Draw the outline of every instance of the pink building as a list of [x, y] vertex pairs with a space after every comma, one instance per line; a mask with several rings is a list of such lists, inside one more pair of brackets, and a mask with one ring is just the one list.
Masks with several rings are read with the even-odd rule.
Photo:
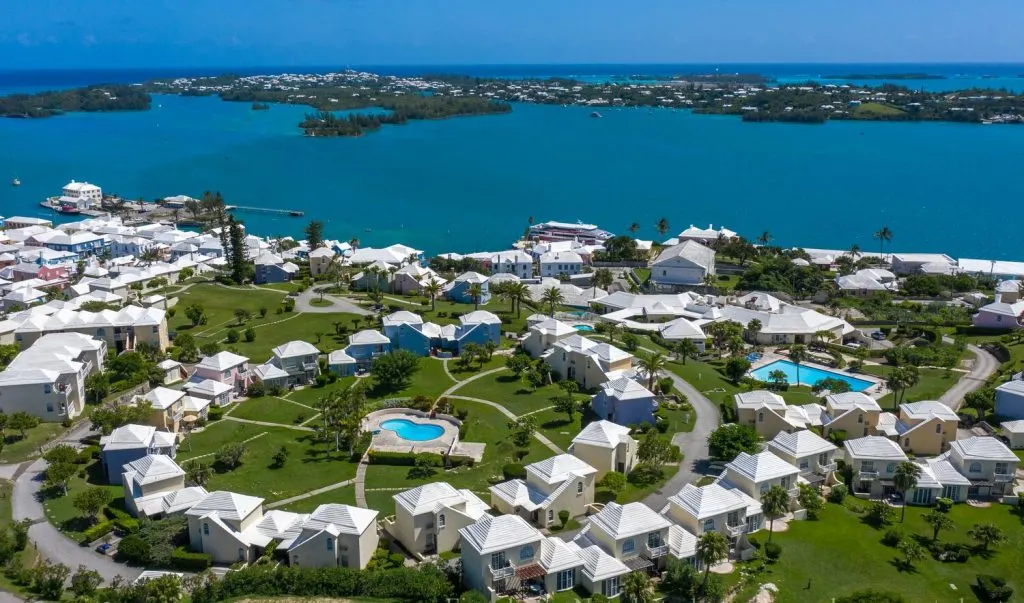
[[1024, 300], [1013, 303], [996, 302], [980, 308], [977, 314], [973, 317], [972, 322], [975, 327], [999, 329], [1013, 329], [1022, 327], [1022, 315], [1024, 315]]
[[195, 372], [192, 377], [192, 381], [199, 382], [209, 379], [232, 387], [231, 398], [245, 392], [250, 380], [250, 373], [248, 365], [249, 358], [226, 351], [222, 351], [214, 355], [203, 358], [195, 367]]

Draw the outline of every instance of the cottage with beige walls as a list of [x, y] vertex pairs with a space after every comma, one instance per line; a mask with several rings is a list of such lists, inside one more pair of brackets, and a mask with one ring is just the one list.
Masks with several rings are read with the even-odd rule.
[[432, 555], [454, 550], [460, 543], [459, 531], [477, 521], [488, 512], [490, 506], [469, 490], [458, 490], [445, 482], [433, 482], [394, 494], [395, 515], [384, 520], [385, 529], [410, 552], [418, 556]]
[[632, 429], [606, 420], [598, 420], [588, 423], [573, 440], [568, 450], [569, 453], [585, 462], [597, 471], [595, 478], [598, 482], [608, 473], [614, 471], [628, 475], [638, 463], [637, 455], [639, 442], [630, 435]]

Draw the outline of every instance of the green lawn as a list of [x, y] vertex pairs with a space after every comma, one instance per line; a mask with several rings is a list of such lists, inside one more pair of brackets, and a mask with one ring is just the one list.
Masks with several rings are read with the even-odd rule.
[[[921, 368], [919, 372], [919, 383], [905, 392], [904, 401], [909, 402], [925, 400], [937, 400], [947, 391], [965, 374], [953, 371], [948, 378], [944, 369]], [[864, 365], [863, 372], [885, 379], [892, 369], [887, 365]], [[877, 401], [883, 409], [890, 409], [895, 406], [893, 394], [889, 393]]]
[[787, 404], [796, 405], [803, 405], [811, 403], [821, 403], [822, 399], [812, 393], [811, 388], [803, 385], [795, 386], [791, 385], [784, 391], [780, 393]]
[[115, 504], [123, 503], [123, 489], [121, 485], [114, 486], [106, 484], [106, 477], [98, 460], [88, 466], [80, 465], [85, 476], [75, 475], [69, 482], [67, 495], [63, 495], [60, 491], [44, 490], [43, 504], [46, 517], [53, 525], [73, 539], [79, 542], [83, 537], [83, 531], [92, 525], [87, 517], [73, 506], [73, 500], [76, 495], [85, 490], [94, 487], [100, 487], [110, 491]]
[[328, 384], [321, 388], [312, 386], [307, 386], [281, 395], [281, 396], [298, 403], [315, 408], [318, 401], [321, 397], [335, 390], [341, 391], [349, 387], [356, 382], [356, 377], [339, 378], [334, 384]]
[[[218, 421], [211, 421], [200, 431], [192, 434], [179, 446], [176, 461], [183, 466], [188, 459], [213, 453], [225, 443], [241, 441], [255, 435], [265, 428], [222, 419]], [[204, 462], [212, 462], [212, 458], [207, 458]]]
[[353, 484], [336, 489], [289, 504], [278, 508], [286, 511], [298, 513], [310, 513], [320, 505], [331, 503], [347, 504], [352, 506], [356, 506], [355, 495], [355, 490]]
[[596, 418], [590, 413], [576, 413], [572, 422], [569, 422], [568, 417], [565, 413], [558, 412], [553, 409], [538, 412], [534, 416], [538, 425], [538, 431], [564, 450], [571, 444], [572, 440], [581, 430], [583, 426]]
[[257, 397], [235, 404], [229, 412], [230, 416], [244, 419], [277, 423], [288, 425], [297, 424], [313, 416], [316, 412], [290, 402], [270, 396]]
[[667, 363], [667, 369], [679, 376], [707, 397], [712, 402], [716, 404], [723, 402], [733, 405], [733, 394], [743, 391], [723, 374], [724, 361], [717, 360], [707, 363], [688, 360], [685, 365], [675, 361]]
[[856, 117], [889, 116], [901, 115], [905, 113], [903, 110], [891, 105], [873, 102], [869, 102], [861, 104], [853, 110], [852, 114]]
[[65, 430], [60, 424], [47, 422], [26, 431], [24, 439], [17, 430], [6, 429], [5, 443], [0, 453], [0, 463], [17, 463], [39, 455], [39, 446], [53, 439]]
[[[912, 571], [902, 568], [897, 551], [880, 543], [885, 530], [878, 530], [864, 523], [861, 516], [842, 506], [828, 504], [818, 521], [791, 522], [789, 531], [775, 534], [774, 541], [782, 546], [782, 558], [757, 579], [758, 583], [775, 583], [779, 589], [777, 603], [826, 602], [859, 589], [870, 588], [899, 592], [913, 601], [977, 601], [970, 587], [978, 573], [990, 574], [1006, 579], [1018, 594], [1024, 586], [1019, 569], [1024, 566], [1024, 530], [1019, 517], [1013, 514], [1010, 506], [996, 505], [985, 510], [957, 504], [949, 514], [957, 530], [940, 534], [941, 541], [971, 544], [966, 532], [975, 523], [994, 523], [1003, 530], [1009, 541], [987, 556], [974, 555], [965, 563], [941, 563], [929, 556], [915, 563]], [[906, 524], [894, 524], [908, 537], [917, 539], [927, 546], [931, 538], [931, 530], [921, 518], [929, 510], [911, 506], [907, 511]], [[762, 532], [756, 536], [764, 543], [768, 535]]]
[[[276, 315], [275, 311], [285, 297], [282, 292], [265, 289], [227, 287], [211, 283], [193, 285], [190, 289], [176, 295], [178, 299], [175, 316], [168, 320], [170, 330], [190, 332], [198, 338], [202, 332], [224, 329], [235, 321], [234, 312], [238, 308], [250, 311], [254, 317], [252, 324], [256, 325], [280, 319], [281, 315]], [[184, 312], [185, 308], [193, 304], [200, 304], [207, 314], [207, 324], [193, 327]], [[259, 309], [265, 307], [268, 311], [265, 318], [259, 318]]]
[[696, 412], [690, 410], [672, 409], [662, 406], [657, 414], [668, 422], [668, 427], [665, 434], [670, 437], [675, 433], [692, 431], [696, 420]]
[[[639, 501], [650, 494], [659, 490], [663, 484], [678, 472], [680, 466], [676, 465], [666, 466], [660, 471], [660, 475], [651, 473], [643, 469], [639, 469], [630, 474], [626, 487], [617, 496], [599, 486], [595, 493], [595, 500], [599, 502], [608, 502], [613, 500], [621, 504]], [[671, 491], [670, 495], [676, 493]]]
[[271, 350], [276, 346], [295, 340], [301, 340], [311, 343], [324, 353], [348, 346], [348, 335], [337, 335], [334, 323], [350, 324], [351, 318], [357, 315], [342, 313], [316, 314], [309, 313], [285, 313], [281, 315], [268, 315], [268, 321], [253, 320], [239, 328], [234, 322], [229, 326], [237, 329], [242, 334], [248, 324], [253, 324], [256, 336], [253, 342], [240, 341], [230, 345], [223, 340], [227, 332], [227, 327], [201, 339], [200, 344], [212, 340], [219, 340], [223, 349], [230, 349], [257, 362], [263, 362], [271, 357]]
[[553, 406], [551, 398], [561, 394], [561, 390], [555, 385], [548, 385], [532, 391], [522, 380], [516, 378], [511, 372], [504, 371], [492, 374], [473, 381], [458, 389], [455, 395], [479, 398], [499, 403], [515, 414], [520, 415]]
[[[0, 529], [6, 530], [13, 520], [11, 498], [13, 483], [7, 480], [0, 480]], [[14, 558], [10, 562], [8, 567], [10, 571], [18, 567], [30, 567], [35, 565], [38, 555], [34, 545], [30, 539], [25, 550], [14, 554]], [[16, 584], [7, 576], [7, 572], [0, 572], [0, 590], [21, 595], [24, 600], [31, 600], [31, 596], [22, 585]]]

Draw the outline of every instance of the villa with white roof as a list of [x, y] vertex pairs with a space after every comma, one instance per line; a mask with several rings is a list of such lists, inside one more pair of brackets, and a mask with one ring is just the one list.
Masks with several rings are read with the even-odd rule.
[[[695, 552], [696, 538], [643, 503], [635, 502], [622, 505], [609, 501], [601, 511], [590, 517], [590, 522], [581, 531], [574, 541], [581, 545], [584, 539], [601, 547], [604, 551], [624, 564], [632, 571], [656, 571], [664, 568], [670, 553], [679, 559], [691, 558]], [[669, 544], [673, 539], [680, 545], [673, 552]]]
[[734, 485], [724, 481], [714, 483], [699, 487], [688, 483], [677, 493], [669, 497], [667, 506], [662, 512], [698, 538], [706, 532], [717, 532], [729, 539], [731, 546], [739, 548], [741, 536], [755, 532], [763, 527], [764, 519], [762, 507], [758, 501], [749, 496]]
[[939, 457], [945, 459], [963, 476], [970, 480], [970, 486], [967, 494], [969, 498], [1006, 495], [1012, 493], [1015, 476], [1020, 460], [1005, 444], [995, 437], [985, 436], [976, 436], [952, 441], [948, 451]]
[[343, 504], [330, 503], [321, 505], [295, 525], [300, 531], [287, 548], [290, 565], [309, 567], [348, 567], [364, 569], [376, 550], [379, 542], [379, 537], [376, 527], [377, 511]]
[[1024, 448], [1024, 420], [1016, 419], [1017, 420], [1005, 421], [1000, 425], [1000, 432], [1009, 444], [1011, 449], [1020, 449]]
[[776, 393], [765, 390], [756, 390], [733, 395], [737, 413], [737, 423], [752, 426], [762, 438], [770, 439], [781, 433], [791, 433], [823, 424], [825, 408], [815, 403], [804, 405], [787, 405], [784, 399]]
[[834, 432], [844, 432], [850, 438], [856, 438], [875, 434], [882, 414], [881, 408], [874, 399], [861, 392], [845, 392], [831, 395], [825, 397], [826, 415], [822, 417], [822, 432], [825, 437]]
[[752, 498], [758, 500], [774, 486], [778, 486], [789, 493], [791, 499], [798, 495], [797, 482], [800, 471], [797, 467], [785, 461], [770, 451], [765, 451], [753, 455], [742, 451], [734, 460], [726, 464], [721, 479], [736, 486]]
[[492, 274], [512, 274], [521, 279], [526, 279], [533, 278], [534, 274], [534, 267], [533, 258], [527, 253], [521, 250], [510, 250], [495, 253], [490, 258], [490, 269]]
[[595, 480], [600, 481], [608, 472], [615, 471], [624, 474], [630, 473], [637, 463], [638, 441], [630, 435], [630, 428], [605, 420], [598, 420], [588, 423], [573, 440], [568, 450], [570, 454], [582, 460], [596, 470]]
[[588, 506], [594, 502], [595, 477], [598, 471], [572, 454], [561, 454], [526, 466], [526, 480], [514, 479], [491, 486], [491, 505], [503, 513], [520, 515], [538, 527], [547, 527], [559, 523], [559, 513], [565, 509], [573, 517], [585, 515]]
[[544, 317], [542, 321], [536, 323], [529, 327], [527, 335], [522, 344], [523, 349], [533, 358], [539, 357], [545, 352], [553, 348], [556, 343], [573, 335], [577, 335], [578, 331], [568, 324], [553, 318]]
[[798, 468], [801, 477], [811, 483], [816, 483], [822, 481], [836, 469], [835, 456], [839, 448], [810, 430], [799, 430], [791, 433], [783, 432], [776, 435], [768, 444], [768, 449], [779, 458], [791, 465]]
[[643, 423], [655, 424], [654, 410], [658, 407], [654, 394], [645, 387], [635, 380], [627, 377], [620, 377], [601, 384], [599, 392], [591, 399], [591, 408], [597, 416], [620, 425], [631, 425]]
[[51, 333], [36, 340], [31, 347], [17, 355], [0, 374], [0, 411], [10, 414], [17, 412], [26, 412], [45, 421], [61, 421], [79, 416], [84, 409], [85, 399], [85, 380], [90, 374], [102, 371], [106, 360], [107, 347], [105, 342], [79, 333]]
[[148, 343], [163, 351], [169, 346], [165, 311], [157, 308], [146, 308], [130, 305], [118, 310], [105, 310], [98, 312], [90, 312], [79, 310], [62, 309], [48, 303], [9, 316], [4, 326], [13, 333], [15, 342], [25, 349], [41, 336], [55, 332], [77, 332], [96, 339], [105, 340], [108, 348], [118, 353], [127, 350], [133, 350], [138, 343]]
[[152, 411], [148, 423], [159, 429], [175, 433], [179, 431], [180, 423], [184, 415], [184, 399], [186, 395], [185, 391], [171, 389], [163, 387], [156, 387], [145, 394], [135, 398], [135, 403], [147, 403], [151, 405]]
[[538, 261], [541, 277], [558, 277], [563, 275], [570, 276], [582, 272], [584, 261], [580, 255], [572, 251], [550, 251], [541, 255]]
[[258, 531], [257, 526], [263, 518], [263, 499], [256, 497], [225, 491], [214, 491], [197, 503], [185, 513], [188, 520], [189, 541], [192, 549], [210, 555], [215, 563], [253, 562], [261, 554], [254, 550], [255, 544], [262, 542], [262, 548], [272, 540]]
[[232, 397], [243, 394], [248, 386], [251, 375], [249, 369], [249, 358], [227, 351], [221, 351], [211, 356], [206, 356], [196, 365], [192, 380], [198, 382], [208, 379], [230, 386], [232, 390]]
[[468, 489], [456, 489], [446, 482], [432, 482], [394, 495], [395, 516], [384, 520], [385, 529], [401, 543], [404, 548], [414, 555], [431, 555], [453, 550], [457, 547], [460, 541], [459, 531], [477, 521], [489, 511], [489, 505]]
[[736, 237], [738, 233], [722, 226], [716, 230], [713, 225], [709, 225], [707, 229], [696, 227], [691, 224], [688, 228], [679, 233], [675, 238], [677, 242], [681, 242], [689, 240], [696, 241], [706, 245], [710, 245], [716, 243], [721, 238], [728, 240]]
[[947, 498], [955, 502], [962, 502], [967, 500], [967, 492], [971, 484], [970, 480], [962, 475], [945, 458], [940, 457], [912, 461], [921, 469], [916, 486], [908, 495], [907, 504], [926, 505], [931, 505], [940, 497]]
[[1006, 382], [998, 386], [995, 391], [995, 406], [994, 411], [996, 415], [1010, 419], [1024, 420], [1024, 380], [1017, 379]]
[[101, 461], [110, 484], [120, 486], [125, 464], [126, 465], [150, 455], [164, 455], [173, 459], [176, 455], [177, 443], [177, 434], [157, 430], [155, 427], [147, 425], [129, 424], [113, 430], [110, 435], [101, 437], [100, 441], [101, 453]]
[[[612, 378], [616, 378], [622, 374], [618, 371], [626, 371], [632, 367], [633, 355], [607, 343], [599, 343], [578, 335], [571, 335], [556, 342], [552, 348], [541, 356], [546, 358], [553, 371], [565, 379], [576, 381], [583, 388], [596, 387]], [[616, 373], [613, 377], [608, 374]]]
[[675, 245], [664, 249], [652, 263], [650, 277], [652, 282], [659, 286], [696, 285], [702, 284], [705, 277], [715, 274], [715, 251], [694, 240], [687, 240]]
[[305, 341], [295, 340], [273, 348], [271, 362], [289, 375], [288, 383], [303, 384], [312, 382], [319, 373], [318, 361], [320, 352], [316, 347]]
[[951, 442], [957, 438], [957, 426], [960, 418], [951, 408], [939, 401], [922, 401], [900, 404], [900, 419], [897, 425], [899, 443], [906, 452], [918, 455], [936, 455], [946, 450]]
[[[476, 272], [467, 272], [458, 276], [451, 282], [446, 284], [443, 289], [446, 297], [451, 301], [457, 303], [476, 304], [474, 303], [485, 304], [489, 301], [491, 296], [487, 277]], [[474, 298], [473, 291], [474, 286], [479, 286], [479, 294], [478, 298]]]
[[146, 456], [123, 466], [122, 480], [125, 503], [128, 511], [137, 517], [147, 517], [153, 519], [183, 513], [208, 495], [207, 491], [200, 486], [185, 487], [185, 471], [172, 459], [165, 455], [156, 454]]
[[421, 294], [425, 286], [430, 282], [434, 282], [441, 286], [447, 282], [442, 278], [431, 268], [422, 266], [418, 263], [410, 263], [395, 272], [391, 282], [391, 287], [393, 292], [404, 295]]
[[465, 313], [459, 317], [460, 325], [439, 325], [424, 321], [420, 315], [407, 311], [398, 311], [383, 318], [383, 332], [390, 342], [392, 349], [403, 349], [420, 356], [429, 356], [436, 350], [443, 350], [457, 353], [471, 343], [482, 346], [490, 342], [500, 345], [501, 333], [501, 319], [493, 313], [482, 310]]
[[844, 441], [846, 461], [851, 465], [854, 472], [854, 492], [867, 494], [874, 498], [896, 494], [892, 479], [898, 465], [908, 460], [907, 456], [899, 445], [891, 439], [881, 436], [868, 436]]

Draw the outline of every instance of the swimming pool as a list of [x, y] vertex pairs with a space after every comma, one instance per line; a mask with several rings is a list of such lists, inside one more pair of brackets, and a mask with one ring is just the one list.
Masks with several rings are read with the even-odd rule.
[[577, 331], [581, 331], [590, 332], [594, 330], [593, 326], [585, 324], [578, 324], [573, 326]]
[[787, 360], [778, 360], [752, 371], [750, 375], [761, 381], [770, 382], [769, 376], [773, 371], [780, 370], [785, 373], [789, 384], [797, 384], [811, 386], [827, 378], [837, 379], [848, 383], [852, 391], [863, 391], [871, 387], [873, 383], [865, 380], [803, 364], [799, 365], [799, 383], [797, 379], [797, 365]]
[[380, 428], [395, 432], [401, 439], [412, 441], [427, 441], [435, 439], [444, 434], [444, 428], [438, 425], [432, 424], [419, 423], [406, 419], [392, 419], [381, 422], [379, 426]]

